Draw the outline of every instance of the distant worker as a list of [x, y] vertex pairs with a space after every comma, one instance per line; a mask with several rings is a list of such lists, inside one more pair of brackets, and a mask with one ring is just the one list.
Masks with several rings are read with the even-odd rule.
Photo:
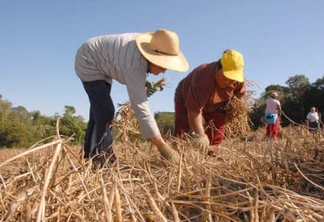
[[178, 85], [175, 92], [175, 126], [174, 135], [182, 139], [191, 129], [194, 134], [194, 144], [206, 154], [210, 146], [218, 147], [222, 141], [225, 133], [226, 115], [227, 117], [226, 105], [234, 95], [241, 99], [246, 92], [246, 88], [243, 71], [244, 65], [243, 55], [236, 50], [230, 49], [223, 52], [222, 57], [216, 61], [202, 64], [197, 67], [186, 76]]
[[273, 92], [270, 94], [270, 98], [268, 98], [265, 102], [265, 119], [267, 124], [266, 131], [266, 136], [270, 138], [277, 138], [278, 133], [278, 129], [280, 120], [279, 121], [279, 116], [281, 112], [281, 104], [279, 100], [277, 100], [278, 94], [277, 92]]
[[311, 107], [311, 111], [307, 114], [307, 117], [306, 117], [309, 123], [310, 132], [311, 131], [313, 131], [317, 129], [318, 127], [319, 119], [319, 115], [316, 108], [315, 107]]

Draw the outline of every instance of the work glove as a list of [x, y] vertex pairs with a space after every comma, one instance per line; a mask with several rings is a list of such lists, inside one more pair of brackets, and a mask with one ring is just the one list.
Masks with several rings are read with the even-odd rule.
[[146, 89], [147, 97], [150, 97], [152, 95], [158, 90], [157, 87], [155, 87], [153, 82], [147, 80], [145, 84]]
[[159, 148], [159, 151], [162, 156], [171, 163], [174, 164], [179, 164], [180, 160], [180, 157], [178, 153], [168, 145], [167, 144]]
[[207, 155], [209, 146], [210, 144], [210, 142], [207, 135], [205, 134], [195, 134], [194, 137], [193, 141], [193, 145], [199, 149], [199, 150], [204, 156]]

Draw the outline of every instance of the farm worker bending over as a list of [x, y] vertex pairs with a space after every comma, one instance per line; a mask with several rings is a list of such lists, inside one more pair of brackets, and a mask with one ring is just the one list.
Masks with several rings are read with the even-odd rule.
[[279, 122], [279, 119], [278, 114], [280, 114], [281, 110], [281, 106], [280, 101], [277, 100], [278, 95], [277, 92], [273, 92], [270, 94], [270, 98], [268, 98], [265, 102], [265, 107], [266, 105], [265, 112], [265, 119], [267, 123], [266, 132], [266, 136], [269, 137], [273, 138], [277, 138]]
[[181, 72], [185, 72], [189, 69], [189, 65], [185, 57], [179, 47], [179, 39], [177, 33], [164, 29], [160, 29], [152, 33], [130, 33], [98, 36], [87, 40], [77, 51], [75, 62], [75, 69], [78, 76], [81, 80], [90, 102], [90, 114], [84, 144], [84, 158], [94, 157], [97, 154], [104, 154], [104, 161], [107, 157], [112, 164], [115, 160], [115, 156], [112, 148], [113, 137], [111, 125], [115, 114], [115, 110], [111, 96], [111, 88], [113, 79], [126, 86], [127, 90], [135, 115], [139, 122], [141, 132], [144, 139], [149, 139], [155, 145], [156, 145], [162, 156], [172, 163], [177, 163], [179, 160], [179, 154], [169, 146], [162, 138], [155, 120], [150, 111], [145, 87], [147, 74], [150, 73], [157, 75], [164, 72], [168, 69]]
[[246, 93], [246, 87], [243, 72], [244, 62], [242, 54], [235, 50], [225, 50], [220, 60], [203, 64], [197, 67], [182, 80], [181, 80], [176, 89], [174, 101], [175, 103], [175, 128], [174, 135], [181, 138], [191, 129], [194, 134], [194, 140], [197, 147], [205, 153], [210, 145], [219, 146], [221, 143], [225, 132], [226, 116], [226, 104], [234, 95], [240, 98]]

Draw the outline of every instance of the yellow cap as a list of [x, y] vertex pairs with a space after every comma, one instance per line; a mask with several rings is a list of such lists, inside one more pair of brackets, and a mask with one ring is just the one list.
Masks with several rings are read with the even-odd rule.
[[226, 78], [240, 82], [243, 82], [244, 80], [243, 68], [244, 66], [244, 60], [242, 54], [235, 50], [231, 49], [226, 51], [225, 51], [221, 59], [221, 61], [223, 73]]

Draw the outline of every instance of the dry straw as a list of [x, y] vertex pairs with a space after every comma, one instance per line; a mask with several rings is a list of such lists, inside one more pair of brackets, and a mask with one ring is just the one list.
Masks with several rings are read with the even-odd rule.
[[[161, 158], [155, 147], [151, 147], [148, 143], [138, 140], [136, 134], [131, 138], [126, 138], [132, 131], [128, 131], [113, 145], [119, 162], [114, 166], [105, 165], [101, 168], [95, 168], [91, 161], [82, 159], [81, 147], [69, 147], [69, 138], [60, 137], [58, 124], [55, 140], [27, 149], [16, 155], [14, 150], [2, 149], [0, 165], [0, 221], [166, 221], [272, 221], [324, 221], [324, 199], [323, 190], [324, 178], [323, 165], [324, 142], [321, 134], [309, 134], [307, 129], [290, 127], [281, 130], [281, 138], [270, 143], [264, 138], [265, 128], [255, 132], [254, 140], [245, 140], [235, 137], [227, 137], [222, 145], [222, 152], [216, 157], [204, 157], [189, 143], [178, 143], [177, 148], [183, 158], [177, 167], [171, 166]], [[267, 148], [271, 150], [275, 158], [270, 158]], [[174, 138], [165, 137], [171, 145]]]

